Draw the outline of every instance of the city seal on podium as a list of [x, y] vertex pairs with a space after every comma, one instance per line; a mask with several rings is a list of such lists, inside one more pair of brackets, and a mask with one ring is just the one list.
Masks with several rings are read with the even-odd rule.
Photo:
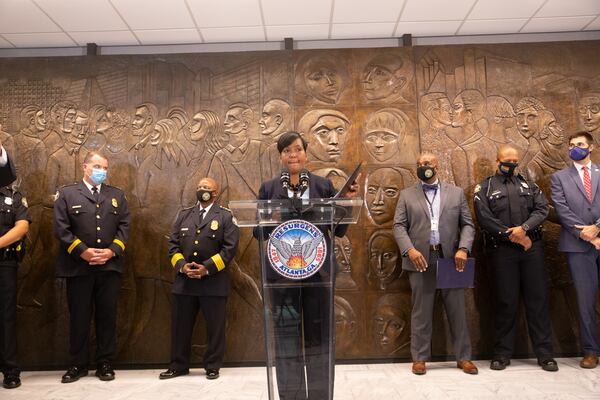
[[323, 264], [327, 253], [327, 245], [323, 234], [315, 225], [303, 220], [290, 220], [278, 225], [271, 234], [267, 244], [267, 254], [272, 268], [283, 277], [296, 280], [308, 278], [319, 271]]

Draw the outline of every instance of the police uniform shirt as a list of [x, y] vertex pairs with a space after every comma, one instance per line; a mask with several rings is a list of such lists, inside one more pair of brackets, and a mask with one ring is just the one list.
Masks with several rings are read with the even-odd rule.
[[[28, 214], [28, 206], [26, 198], [22, 196], [20, 192], [13, 192], [10, 187], [4, 187], [0, 189], [0, 236], [4, 235], [12, 229], [18, 220], [24, 220], [31, 223], [31, 220]], [[17, 251], [21, 251], [23, 246], [18, 242], [7, 247], [9, 248], [13, 248]]]
[[[169, 255], [172, 265], [176, 272], [176, 277], [171, 291], [176, 294], [207, 296], [227, 296], [230, 291], [229, 277], [226, 269], [235, 256], [239, 240], [239, 230], [230, 211], [214, 203], [201, 218], [199, 204], [182, 210], [178, 214], [169, 241]], [[200, 279], [190, 278], [182, 272], [183, 265], [191, 262], [195, 262], [206, 267], [208, 274]]]
[[[510, 227], [521, 226], [529, 232], [539, 227], [545, 220], [549, 212], [548, 202], [539, 187], [534, 182], [528, 181], [520, 174], [509, 177], [497, 172], [475, 187], [474, 200], [475, 209], [479, 225], [489, 234], [495, 237], [502, 238], [506, 237], [506, 232]], [[511, 219], [511, 210], [508, 185], [512, 185], [518, 194], [518, 204], [521, 221], [517, 223], [513, 222], [515, 215], [513, 205], [513, 215]]]
[[[85, 181], [80, 182], [62, 187], [57, 193], [54, 205], [54, 233], [61, 243], [57, 264], [57, 276], [62, 277], [69, 277], [87, 275], [95, 271], [113, 271], [122, 272], [122, 257], [127, 242], [130, 223], [130, 215], [124, 191], [104, 183], [96, 199]], [[102, 265], [90, 266], [80, 255], [88, 248], [110, 248], [116, 255]]]

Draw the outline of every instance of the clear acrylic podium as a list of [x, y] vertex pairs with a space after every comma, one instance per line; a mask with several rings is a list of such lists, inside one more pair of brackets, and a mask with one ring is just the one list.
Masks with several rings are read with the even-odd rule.
[[[333, 248], [333, 232], [344, 233], [348, 224], [357, 223], [363, 199], [277, 199], [252, 201], [233, 201], [228, 204], [240, 227], [254, 227], [254, 236], [258, 239], [261, 259], [267, 369], [269, 399], [294, 399], [333, 400], [335, 349], [334, 316], [335, 258]], [[304, 226], [303, 221], [313, 224], [322, 233], [325, 246], [321, 267], [316, 271], [310, 271], [310, 276], [300, 279], [293, 274], [304, 269], [291, 262], [294, 255], [289, 256], [288, 266], [280, 267], [284, 273], [276, 271], [277, 266], [285, 263], [281, 254], [310, 251], [310, 239], [301, 243], [300, 235], [296, 235], [294, 229], [289, 229], [292, 239], [279, 251], [282, 245], [274, 246], [281, 232], [290, 227]], [[285, 228], [278, 226], [287, 221]], [[315, 250], [316, 257], [322, 254]]]

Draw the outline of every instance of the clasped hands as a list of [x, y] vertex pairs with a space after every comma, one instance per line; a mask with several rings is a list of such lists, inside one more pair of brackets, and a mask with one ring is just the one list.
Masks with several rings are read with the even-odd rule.
[[110, 259], [116, 255], [111, 249], [107, 248], [100, 249], [96, 248], [89, 248], [80, 254], [82, 258], [91, 265], [103, 265]]
[[204, 265], [194, 262], [184, 264], [181, 272], [187, 275], [187, 277], [194, 279], [200, 279], [203, 277], [208, 275], [208, 271]]
[[575, 229], [576, 228], [581, 230], [579, 236], [581, 239], [590, 242], [597, 249], [595, 250], [600, 250], [600, 237], [598, 237], [600, 230], [594, 223], [590, 225], [575, 225]]
[[[417, 271], [422, 272], [427, 271], [428, 263], [424, 256], [417, 249], [411, 248], [408, 252], [408, 256], [411, 261], [417, 270]], [[467, 261], [468, 253], [463, 249], [458, 249], [454, 256], [456, 270], [459, 272], [463, 272]]]
[[526, 235], [526, 231], [520, 226], [516, 226], [518, 227], [513, 227], [508, 229], [505, 233], [509, 234], [509, 240], [514, 243], [521, 245], [524, 249], [526, 251], [530, 249], [532, 245], [531, 239]]

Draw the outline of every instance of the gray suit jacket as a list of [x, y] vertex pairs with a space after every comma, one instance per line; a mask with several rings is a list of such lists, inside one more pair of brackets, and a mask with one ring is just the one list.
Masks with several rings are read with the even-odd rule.
[[600, 221], [600, 193], [598, 193], [598, 189], [600, 182], [600, 166], [592, 164], [591, 168], [592, 200], [590, 204], [585, 195], [585, 190], [577, 169], [573, 166], [566, 168], [553, 174], [551, 178], [551, 197], [553, 201], [556, 212], [560, 220], [562, 227], [560, 234], [559, 245], [559, 251], [568, 252], [585, 252], [595, 250], [594, 246], [588, 242], [579, 238], [580, 230], [573, 227], [576, 225], [590, 225]]
[[[430, 234], [431, 230], [429, 208], [420, 182], [402, 191], [397, 204], [394, 221], [393, 232], [397, 243], [403, 257], [402, 268], [409, 271], [416, 271], [415, 267], [406, 255], [409, 249], [416, 248], [425, 258], [429, 259]], [[470, 253], [475, 231], [472, 218], [463, 189], [441, 181], [440, 194], [440, 212], [439, 225], [440, 243], [444, 257], [453, 257], [458, 248], [466, 248]]]

